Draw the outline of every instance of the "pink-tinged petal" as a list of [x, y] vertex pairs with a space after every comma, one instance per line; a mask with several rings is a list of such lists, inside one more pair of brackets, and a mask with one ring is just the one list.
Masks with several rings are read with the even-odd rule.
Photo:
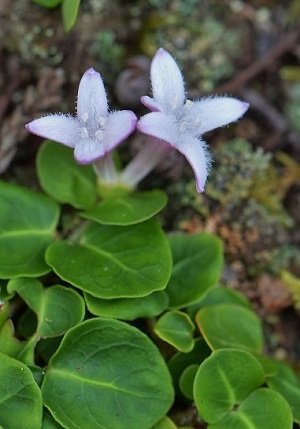
[[103, 144], [105, 149], [105, 153], [110, 152], [131, 134], [132, 134], [136, 127], [137, 117], [132, 111], [126, 110], [121, 111], [116, 111], [109, 114], [103, 133]]
[[155, 55], [152, 62], [150, 71], [151, 77], [153, 98], [166, 110], [175, 109], [183, 105], [185, 100], [185, 93], [183, 76], [174, 58], [166, 51], [162, 48], [160, 48]]
[[206, 143], [203, 141], [197, 138], [189, 136], [185, 136], [184, 140], [182, 140], [180, 144], [177, 148], [186, 158], [190, 164], [194, 172], [196, 181], [196, 188], [199, 193], [204, 191], [204, 189], [208, 173], [210, 168], [211, 160], [210, 156], [206, 147]]
[[142, 96], [141, 99], [141, 103], [148, 108], [153, 112], [160, 111], [162, 110], [161, 107], [157, 101], [152, 98], [148, 96]]
[[108, 109], [107, 98], [104, 86], [103, 81], [100, 74], [92, 68], [89, 68], [84, 74], [80, 82], [78, 91], [77, 106], [77, 115], [80, 120], [87, 121], [97, 124], [100, 117], [106, 117]]
[[249, 108], [249, 104], [234, 98], [226, 97], [212, 97], [210, 98], [206, 98], [199, 101], [195, 101], [187, 113], [186, 119], [199, 122], [199, 126], [196, 126], [197, 130], [193, 135], [201, 135], [216, 128], [224, 126], [239, 119]]
[[61, 143], [69, 147], [74, 147], [79, 135], [79, 124], [77, 120], [71, 116], [60, 114], [53, 114], [35, 120], [25, 125], [26, 129], [30, 132], [34, 134], [42, 137], [48, 139]]
[[177, 147], [179, 137], [178, 128], [171, 116], [168, 116], [161, 112], [153, 112], [143, 116], [137, 123], [137, 130], [143, 133], [157, 138], [163, 140], [168, 143], [173, 147]]
[[74, 156], [77, 162], [82, 165], [89, 164], [104, 156], [105, 155], [105, 151], [103, 143], [96, 139], [85, 139], [78, 142], [75, 147]]

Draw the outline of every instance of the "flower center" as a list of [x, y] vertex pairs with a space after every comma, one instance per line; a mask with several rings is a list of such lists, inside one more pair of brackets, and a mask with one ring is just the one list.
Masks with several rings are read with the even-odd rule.
[[183, 133], [185, 132], [194, 133], [196, 132], [201, 123], [201, 120], [193, 115], [191, 111], [192, 108], [194, 104], [192, 100], [187, 100], [183, 106], [175, 112], [176, 121], [178, 125], [179, 131]]
[[107, 121], [107, 117], [102, 117], [100, 116], [97, 121], [89, 117], [89, 116], [87, 112], [85, 112], [78, 118], [80, 122], [80, 138], [84, 140], [90, 139], [92, 140], [96, 140], [100, 142], [103, 140], [104, 131]]

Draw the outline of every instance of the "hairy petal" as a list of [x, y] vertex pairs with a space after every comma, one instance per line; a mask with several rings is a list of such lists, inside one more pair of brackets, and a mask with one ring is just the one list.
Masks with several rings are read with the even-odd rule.
[[95, 139], [84, 139], [86, 140], [81, 140], [75, 147], [74, 156], [77, 162], [82, 165], [89, 164], [104, 156], [105, 152], [104, 147], [102, 143]]
[[53, 114], [35, 120], [25, 125], [26, 129], [30, 132], [34, 134], [63, 144], [69, 147], [74, 147], [78, 139], [79, 129], [79, 124], [77, 120], [71, 116], [67, 115], [59, 114]]
[[195, 134], [199, 136], [216, 128], [224, 126], [239, 119], [249, 108], [249, 104], [234, 98], [226, 97], [210, 97], [194, 102], [187, 114], [186, 118], [193, 120], [200, 120], [200, 124]]
[[151, 77], [153, 97], [162, 107], [165, 110], [174, 109], [183, 105], [185, 100], [184, 80], [181, 72], [174, 58], [166, 51], [162, 48], [160, 48], [155, 55], [152, 62], [150, 71]]
[[132, 111], [123, 110], [121, 111], [112, 112], [108, 117], [103, 134], [103, 143], [106, 153], [112, 150], [117, 146], [124, 140], [135, 130], [137, 119], [135, 115]]
[[84, 74], [80, 82], [78, 91], [77, 108], [77, 115], [79, 119], [81, 119], [88, 115], [88, 119], [89, 121], [97, 123], [100, 117], [106, 117], [108, 109], [107, 98], [104, 86], [103, 81], [100, 74], [92, 68], [89, 68]]
[[177, 148], [179, 137], [177, 125], [175, 124], [171, 117], [161, 112], [153, 112], [143, 116], [137, 123], [137, 129], [144, 134], [152, 136], [157, 138], [163, 140], [168, 143], [173, 147]]
[[161, 107], [157, 101], [152, 98], [148, 96], [142, 96], [141, 99], [141, 103], [152, 111], [154, 112], [157, 111], [161, 111]]
[[178, 151], [182, 153], [190, 164], [194, 172], [196, 180], [196, 188], [199, 193], [204, 191], [204, 189], [211, 162], [211, 159], [206, 147], [206, 143], [199, 139], [188, 135], [179, 143], [181, 144], [177, 147]]

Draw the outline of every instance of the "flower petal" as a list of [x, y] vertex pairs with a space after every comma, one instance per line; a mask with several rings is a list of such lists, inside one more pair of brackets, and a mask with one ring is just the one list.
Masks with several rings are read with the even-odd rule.
[[110, 152], [124, 140], [135, 130], [137, 119], [135, 115], [132, 111], [123, 110], [121, 111], [112, 112], [108, 117], [103, 134], [103, 144], [105, 149], [105, 153]]
[[137, 129], [144, 134], [152, 136], [165, 141], [174, 147], [177, 147], [179, 134], [177, 125], [174, 122], [171, 117], [161, 112], [152, 112], [141, 117], [137, 124]]
[[67, 115], [59, 114], [53, 114], [35, 120], [25, 125], [26, 129], [30, 132], [34, 134], [63, 144], [70, 147], [74, 147], [77, 140], [78, 140], [79, 128], [79, 124], [77, 120], [71, 116]]
[[168, 111], [171, 109], [175, 109], [183, 105], [185, 100], [184, 80], [181, 72], [174, 58], [166, 51], [162, 48], [160, 48], [155, 55], [152, 62], [150, 71], [151, 77], [153, 98], [162, 106], [162, 108]]
[[161, 111], [161, 107], [157, 101], [152, 98], [148, 96], [142, 96], [141, 99], [141, 103], [152, 111]]
[[107, 98], [103, 82], [101, 75], [92, 68], [89, 68], [84, 74], [80, 82], [78, 91], [77, 108], [77, 115], [80, 120], [88, 120], [96, 124], [98, 123], [100, 117], [106, 117], [108, 109]]
[[210, 154], [208, 152], [205, 142], [197, 138], [193, 137], [187, 135], [180, 143], [176, 149], [183, 154], [186, 158], [190, 164], [194, 172], [196, 180], [196, 188], [199, 193], [204, 191], [204, 189], [208, 173], [210, 168], [211, 162]]
[[237, 120], [246, 112], [249, 107], [249, 104], [234, 98], [226, 97], [210, 97], [193, 102], [193, 105], [187, 110], [186, 120], [195, 121], [200, 120], [200, 124], [196, 131], [195, 135], [201, 135], [216, 128], [221, 127]]
[[74, 156], [77, 162], [82, 165], [89, 164], [100, 158], [101, 158], [105, 155], [105, 151], [103, 143], [96, 139], [85, 139], [78, 142], [75, 147]]

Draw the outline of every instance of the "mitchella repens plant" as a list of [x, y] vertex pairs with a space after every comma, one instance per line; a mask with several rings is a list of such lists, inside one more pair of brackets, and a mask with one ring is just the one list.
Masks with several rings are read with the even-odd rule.
[[[241, 294], [218, 286], [223, 264], [222, 243], [218, 237], [207, 233], [188, 235], [175, 233], [165, 234], [155, 217], [166, 205], [167, 197], [162, 190], [138, 191], [138, 183], [174, 148], [186, 157], [194, 172], [197, 192], [203, 192], [211, 163], [206, 144], [201, 137], [204, 133], [239, 119], [248, 110], [248, 104], [230, 97], [211, 97], [194, 101], [186, 100], [183, 77], [173, 57], [161, 47], [153, 59], [151, 68], [152, 98], [145, 95], [141, 102], [152, 111], [138, 120], [132, 111], [109, 112], [102, 77], [92, 67], [84, 73], [79, 86], [76, 116], [54, 113], [26, 124], [27, 130], [47, 139], [40, 148], [37, 158], [37, 172], [41, 187], [47, 195], [0, 181], [1, 211], [0, 218], [0, 280], [1, 284], [0, 347], [1, 390], [0, 397], [0, 425], [5, 428], [23, 428], [38, 429], [46, 427], [113, 429], [158, 429], [177, 428], [172, 420], [175, 394], [182, 407], [195, 403], [200, 416], [209, 428], [220, 429], [239, 427], [291, 429], [293, 420], [299, 422], [299, 381], [290, 368], [263, 355], [262, 327], [259, 319]], [[123, 169], [115, 167], [113, 151], [135, 131], [149, 137], [140, 151]], [[167, 362], [160, 340], [168, 344]], [[19, 321], [15, 336], [13, 322]]]

